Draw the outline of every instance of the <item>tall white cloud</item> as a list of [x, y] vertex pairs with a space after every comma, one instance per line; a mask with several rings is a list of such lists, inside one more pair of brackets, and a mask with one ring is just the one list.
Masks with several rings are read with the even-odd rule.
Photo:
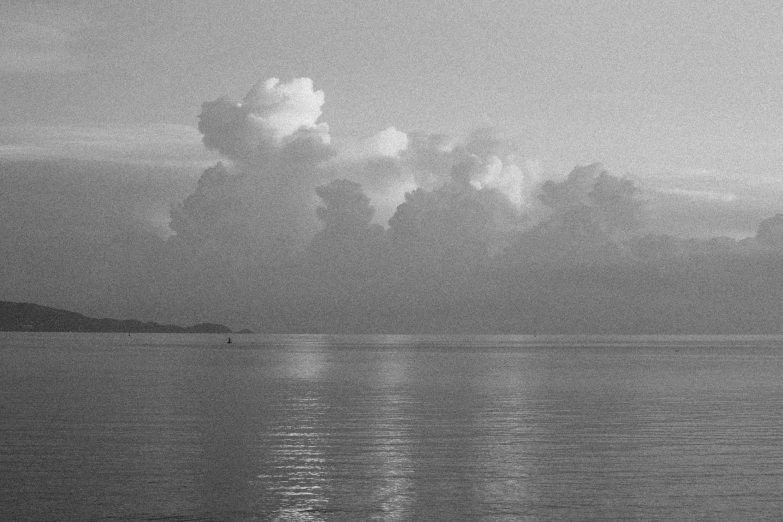
[[327, 146], [330, 141], [328, 124], [317, 122], [322, 113], [321, 108], [324, 102], [324, 92], [314, 90], [312, 80], [308, 78], [299, 78], [283, 84], [275, 77], [253, 86], [241, 103], [232, 102], [225, 98], [203, 103], [198, 128], [202, 132], [204, 144], [209, 148], [217, 150], [232, 160], [248, 162], [256, 161], [259, 155], [264, 156], [269, 148], [279, 148], [297, 139], [306, 138]]

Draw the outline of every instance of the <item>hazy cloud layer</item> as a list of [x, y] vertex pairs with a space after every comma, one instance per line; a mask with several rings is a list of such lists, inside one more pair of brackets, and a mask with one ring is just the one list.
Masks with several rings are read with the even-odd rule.
[[[0, 148], [0, 201], [3, 297], [34, 301], [102, 315], [191, 323], [208, 320], [265, 331], [486, 332], [776, 332], [782, 323], [775, 300], [783, 297], [780, 268], [783, 257], [783, 217], [763, 212], [753, 189], [716, 191], [691, 179], [659, 187], [615, 174], [599, 163], [575, 167], [564, 177], [541, 179], [540, 167], [494, 129], [478, 129], [464, 137], [386, 129], [370, 136], [335, 143], [321, 118], [325, 97], [307, 78], [283, 82], [273, 79], [257, 83], [239, 103], [221, 97], [203, 104], [196, 133], [180, 126], [161, 126], [144, 131], [50, 128], [45, 133], [5, 133]], [[742, 238], [673, 235], [661, 227], [680, 211], [715, 219], [745, 216], [737, 229], [753, 227], [755, 236]], [[195, 178], [192, 173], [206, 149], [221, 156]], [[95, 160], [115, 155], [126, 163], [78, 162], [61, 158], [81, 156]], [[48, 160], [21, 160], [27, 152]], [[199, 153], [192, 148], [197, 139], [204, 143]], [[190, 158], [185, 167], [175, 158]]]
[[73, 160], [87, 160], [155, 165], [163, 165], [167, 167], [187, 167], [204, 168], [215, 161], [215, 154], [204, 149], [201, 135], [194, 126], [167, 124], [117, 127], [105, 126], [28, 126], [0, 127], [0, 159], [14, 160], [67, 158]]
[[0, 19], [0, 74], [23, 74], [64, 73], [81, 71], [87, 68], [87, 61], [72, 50], [72, 38], [70, 34], [62, 29], [44, 25]]

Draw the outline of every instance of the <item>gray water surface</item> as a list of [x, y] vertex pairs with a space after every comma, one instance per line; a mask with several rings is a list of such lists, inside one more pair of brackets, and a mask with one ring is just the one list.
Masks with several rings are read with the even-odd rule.
[[780, 520], [783, 503], [783, 337], [609, 337], [234, 336], [230, 346], [224, 336], [0, 333], [0, 520], [214, 520], [219, 521], [284, 520]]

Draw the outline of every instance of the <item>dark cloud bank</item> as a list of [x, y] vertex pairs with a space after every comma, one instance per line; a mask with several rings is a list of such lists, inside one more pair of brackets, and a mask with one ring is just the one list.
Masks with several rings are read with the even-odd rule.
[[[538, 183], [530, 172], [516, 164], [512, 147], [487, 129], [459, 141], [440, 135], [405, 134], [392, 128], [364, 141], [334, 146], [327, 125], [317, 122], [324, 96], [305, 78], [285, 84], [270, 80], [255, 87], [240, 104], [223, 99], [204, 103], [199, 125], [206, 147], [220, 152], [226, 159], [203, 172], [195, 188], [179, 172], [146, 172], [147, 167], [55, 161], [1, 162], [0, 222], [2, 298], [69, 308], [86, 314], [185, 323], [209, 321], [266, 332], [658, 333], [762, 333], [783, 332], [783, 214], [762, 221], [754, 238], [689, 239], [651, 232], [647, 217], [648, 198], [633, 181], [611, 174], [599, 164], [577, 167], [563, 180]], [[151, 201], [171, 206], [168, 237], [139, 217]]]

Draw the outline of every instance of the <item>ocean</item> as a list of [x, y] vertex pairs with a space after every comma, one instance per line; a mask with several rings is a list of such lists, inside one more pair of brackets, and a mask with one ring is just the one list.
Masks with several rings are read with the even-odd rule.
[[108, 520], [189, 521], [361, 521], [779, 520], [783, 511], [783, 336], [561, 336], [420, 336], [232, 335], [232, 345], [223, 335], [0, 333], [0, 521]]

